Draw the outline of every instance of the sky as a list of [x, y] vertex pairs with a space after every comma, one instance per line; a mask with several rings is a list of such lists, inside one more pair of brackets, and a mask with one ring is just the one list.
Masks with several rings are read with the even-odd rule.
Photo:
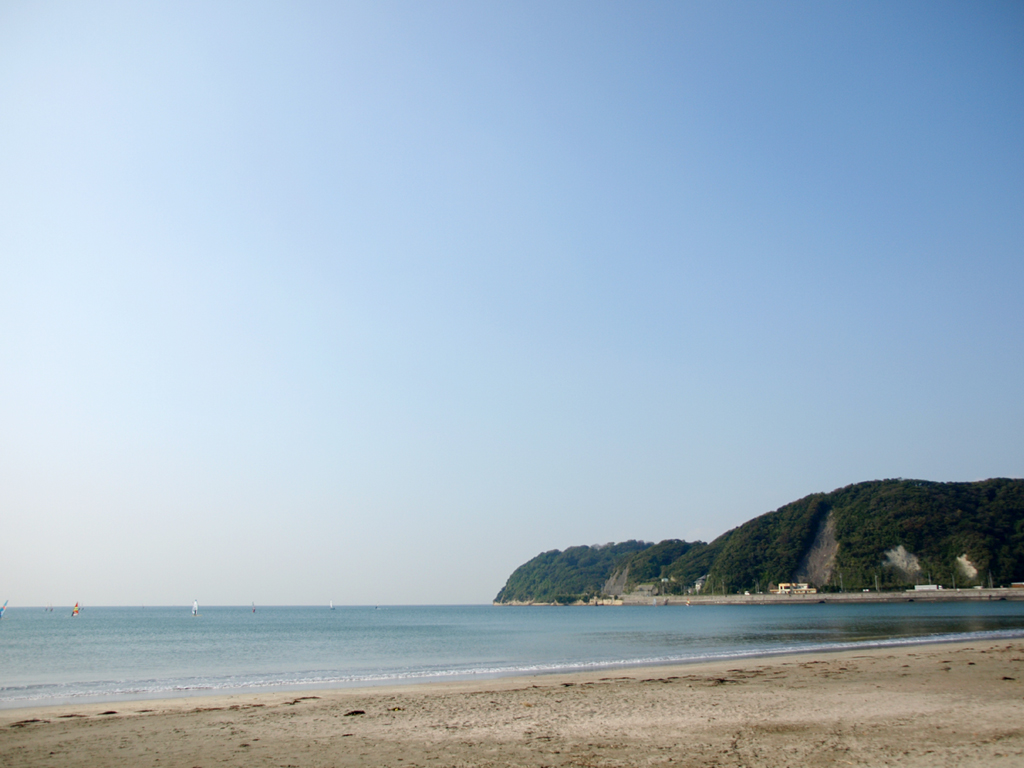
[[1024, 5], [1014, 2], [29, 3], [0, 1], [0, 597], [18, 605], [410, 604], [489, 603], [518, 565], [547, 550], [630, 539], [707, 540], [804, 495], [893, 476], [951, 482], [1024, 475]]

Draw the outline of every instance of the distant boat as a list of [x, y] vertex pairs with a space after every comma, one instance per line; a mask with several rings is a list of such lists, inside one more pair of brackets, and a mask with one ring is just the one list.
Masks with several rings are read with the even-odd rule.
[[329, 601], [329, 609], [331, 610], [335, 610], [335, 608], [333, 604], [333, 600]]
[[255, 613], [256, 611], [254, 601], [252, 604], [252, 612]]
[[79, 604], [77, 601], [73, 609], [72, 616], [78, 616], [79, 614], [80, 609]]
[[192, 616], [194, 617], [198, 616], [198, 604], [197, 600], [194, 600], [192, 608]]

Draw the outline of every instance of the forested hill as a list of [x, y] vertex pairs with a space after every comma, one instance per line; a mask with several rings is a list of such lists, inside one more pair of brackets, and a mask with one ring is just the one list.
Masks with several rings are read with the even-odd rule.
[[496, 602], [572, 602], [584, 596], [599, 594], [613, 568], [624, 559], [651, 546], [643, 541], [628, 541], [618, 544], [570, 547], [563, 552], [556, 549], [543, 553], [516, 569], [495, 599]]
[[516, 569], [494, 602], [571, 602], [630, 592], [641, 584], [651, 584], [659, 594], [686, 594], [703, 578], [704, 590], [722, 593], [763, 590], [773, 583], [805, 580], [822, 590], [898, 589], [921, 583], [963, 587], [1024, 581], [1024, 480], [994, 479], [970, 483], [942, 483], [901, 479], [865, 482], [809, 496], [751, 520], [708, 543], [667, 540], [655, 545], [639, 541], [547, 551]]

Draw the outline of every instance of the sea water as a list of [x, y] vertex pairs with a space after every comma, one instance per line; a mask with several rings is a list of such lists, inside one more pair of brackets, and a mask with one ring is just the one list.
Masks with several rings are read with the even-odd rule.
[[203, 607], [195, 618], [188, 607], [88, 607], [72, 618], [71, 609], [9, 608], [0, 624], [0, 707], [284, 689], [324, 688], [576, 671], [838, 649], [851, 649], [930, 642], [1024, 637], [1024, 602], [913, 603], [861, 605], [828, 604], [743, 606], [582, 607], [478, 606], [358, 607], [259, 607]]

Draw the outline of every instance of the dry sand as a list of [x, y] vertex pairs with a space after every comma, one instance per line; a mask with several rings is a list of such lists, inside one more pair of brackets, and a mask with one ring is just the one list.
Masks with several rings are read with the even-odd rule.
[[132, 766], [160, 768], [234, 766], [764, 766], [1024, 766], [1024, 641], [994, 644], [935, 645], [597, 673], [296, 694], [279, 693], [0, 711], [0, 766]]

